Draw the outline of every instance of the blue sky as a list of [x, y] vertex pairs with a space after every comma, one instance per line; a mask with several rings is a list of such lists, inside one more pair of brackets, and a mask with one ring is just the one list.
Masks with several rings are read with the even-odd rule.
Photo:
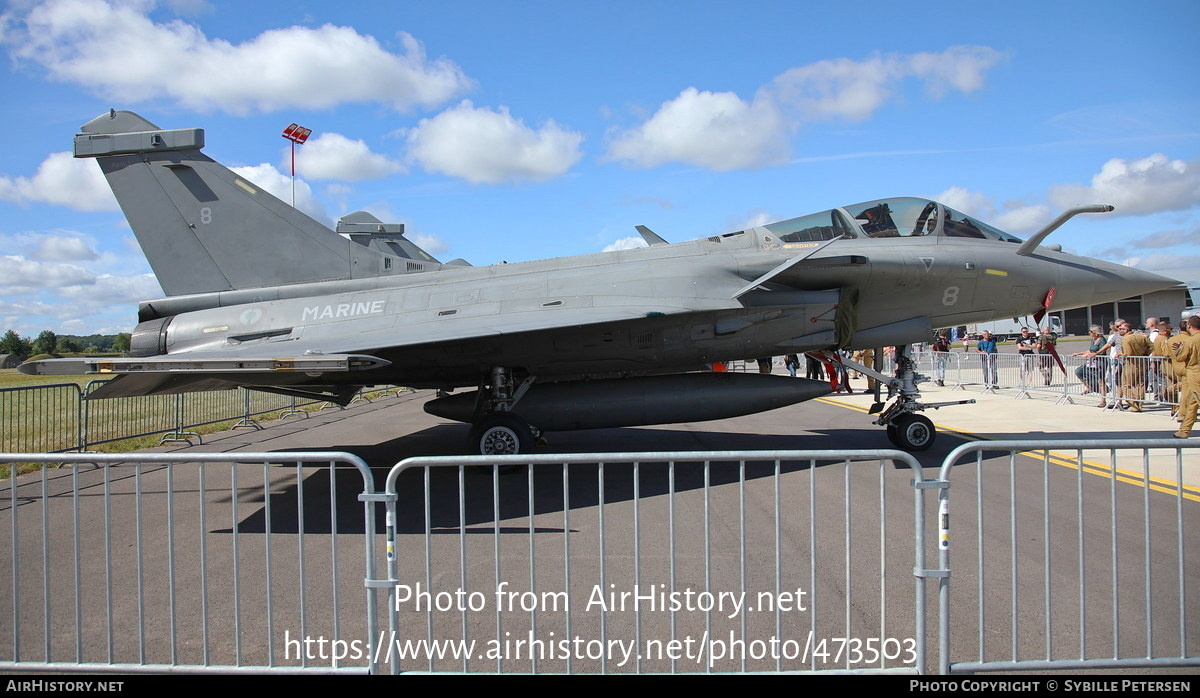
[[860, 201], [901, 195], [936, 198], [1023, 237], [1075, 203], [1112, 203], [1114, 214], [1074, 219], [1050, 238], [1068, 250], [1186, 279], [1200, 277], [1200, 45], [1185, 38], [1200, 25], [1200, 2], [921, 3], [687, 2], [358, 2], [9, 0], [0, 13], [4, 138], [0, 151], [0, 327], [23, 335], [130, 331], [138, 301], [162, 295], [95, 163], [66, 156], [79, 126], [110, 108], [133, 110], [164, 128], [205, 128], [208, 154], [288, 199], [287, 143], [279, 134], [292, 121], [314, 130], [298, 157], [299, 206], [326, 223], [360, 208], [407, 227], [410, 237], [442, 259], [461, 257], [478, 264], [592, 253], [630, 242], [641, 223], [673, 242], [702, 237]]

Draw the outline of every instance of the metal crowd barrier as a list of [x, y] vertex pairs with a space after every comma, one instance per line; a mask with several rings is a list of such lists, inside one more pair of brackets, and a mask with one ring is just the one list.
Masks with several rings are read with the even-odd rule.
[[52, 453], [78, 449], [83, 440], [82, 431], [84, 421], [81, 412], [81, 396], [79, 386], [72, 383], [0, 389], [0, 451]]
[[[51, 452], [85, 451], [102, 444], [162, 434], [161, 442], [204, 440], [194, 429], [206, 425], [237, 421], [233, 428], [258, 425], [254, 417], [278, 412], [279, 418], [307, 413], [299, 408], [321, 402], [244, 389], [92, 400], [84, 399], [109, 381], [96, 379], [82, 388], [73, 383], [0, 389], [0, 452]], [[363, 389], [358, 397], [373, 392], [398, 396], [403, 389], [375, 387]]]
[[[1119, 403], [1134, 401], [1140, 406], [1176, 407], [1179, 403], [1179, 386], [1169, 361], [1161, 357], [1123, 357], [1114, 362], [1105, 357], [1092, 359], [1061, 354], [1062, 368], [1049, 354], [1019, 355], [1012, 352], [988, 355], [956, 349], [945, 354], [925, 350], [915, 353], [918, 369], [932, 381], [941, 379], [947, 388], [976, 389], [986, 393], [1014, 390], [1013, 398], [1028, 398], [1035, 394], [1055, 396], [1061, 405], [1102, 399], [1115, 410]], [[895, 370], [892, 360], [886, 357], [884, 373]], [[990, 380], [989, 369], [994, 371], [994, 380]], [[1130, 387], [1122, 388], [1123, 378]]]
[[[83, 415], [83, 437], [79, 446], [79, 450], [86, 450], [92, 446], [120, 440], [178, 431], [182, 420], [183, 395], [150, 395], [102, 400], [81, 400], [81, 408]], [[109, 380], [92, 380], [82, 390], [82, 398], [86, 398], [104, 385]]]
[[[953, 577], [942, 578], [939, 593], [940, 673], [1145, 668], [1200, 666], [1200, 567], [1193, 534], [1200, 524], [1200, 487], [1183, 485], [1185, 462], [1194, 470], [1200, 457], [1200, 443], [1168, 440], [1112, 440], [982, 441], [960, 445], [945, 458], [938, 477], [949, 485], [939, 491], [939, 519], [943, 521], [938, 553], [942, 570], [953, 570]], [[984, 481], [1002, 483], [1008, 497], [985, 494]], [[984, 464], [985, 452], [1002, 461]], [[1137, 488], [1118, 486], [1121, 481], [1141, 485]]]
[[[364, 462], [345, 453], [116, 454], [0, 454], [0, 463], [62, 461], [70, 465], [0, 479], [1, 557], [11, 558], [9, 585], [0, 584], [0, 604], [10, 612], [0, 623], [0, 671], [675, 672], [821, 671], [958, 673], [1200, 666], [1200, 562], [1190, 533], [1200, 527], [1200, 486], [1182, 484], [1200, 455], [1200, 440], [977, 441], [953, 450], [931, 481], [911, 455], [896, 451], [806, 451], [629, 453], [408, 459], [390, 468], [382, 493]], [[937, 588], [936, 609], [924, 601]]]
[[[410, 458], [392, 467], [386, 482], [388, 574], [389, 647], [383, 658], [393, 671], [649, 672], [843, 671], [912, 673], [925, 670], [925, 531], [921, 466], [910, 454], [897, 451], [779, 451], [767, 452], [636, 453]], [[912, 603], [898, 610], [888, 597], [907, 588]], [[888, 510], [888, 490], [902, 498]], [[769, 514], [747, 505], [768, 503]]]
[[[17, 476], [13, 467], [0, 503], [10, 530], [0, 547], [11, 560], [9, 585], [0, 585], [0, 604], [10, 610], [0, 637], [0, 671], [66, 672], [205, 671], [233, 672], [364, 671], [373, 649], [376, 590], [362, 588], [360, 579], [374, 577], [375, 520], [370, 503], [359, 505], [353, 495], [374, 492], [368, 465], [350, 453], [270, 453], [188, 454], [183, 464], [178, 454], [62, 454], [53, 458], [69, 466]], [[0, 463], [44, 462], [43, 454], [0, 454]]]

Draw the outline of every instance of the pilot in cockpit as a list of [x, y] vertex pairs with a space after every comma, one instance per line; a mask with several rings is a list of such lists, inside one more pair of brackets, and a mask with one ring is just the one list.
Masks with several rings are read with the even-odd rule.
[[891, 215], [890, 206], [885, 202], [862, 211], [856, 218], [860, 223], [863, 230], [869, 237], [895, 237], [899, 234]]

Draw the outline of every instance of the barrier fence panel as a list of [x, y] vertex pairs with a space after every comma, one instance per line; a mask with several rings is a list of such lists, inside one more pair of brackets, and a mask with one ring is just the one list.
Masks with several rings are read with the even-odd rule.
[[183, 428], [192, 428], [227, 421], [240, 419], [239, 425], [248, 425], [253, 423], [253, 418], [277, 412], [281, 413], [300, 407], [322, 403], [318, 400], [298, 400], [294, 397], [243, 388], [238, 390], [222, 391], [210, 391], [185, 394], [184, 421]]
[[566, 672], [569, 673], [808, 671], [832, 670], [914, 672], [925, 671], [925, 576], [925, 563], [924, 486], [918, 462], [900, 451], [780, 451], [772, 452], [639, 453], [410, 458], [391, 468], [386, 483], [388, 579], [368, 583], [388, 587], [389, 630], [380, 658], [394, 671]]
[[83, 391], [82, 409], [84, 424], [84, 448], [115, 441], [177, 431], [181, 421], [180, 400], [178, 395], [158, 395], [105, 399], [85, 399], [109, 380], [95, 380], [88, 382]]
[[0, 452], [37, 452], [46, 453], [79, 450], [82, 442], [82, 420], [80, 412], [80, 387], [75, 384], [48, 385], [0, 389]]
[[[1093, 404], [1091, 400], [1103, 400], [1112, 408], [1131, 403], [1134, 409], [1173, 408], [1179, 404], [1180, 384], [1170, 363], [1161, 357], [1122, 357], [1115, 361], [1105, 357], [1085, 357], [1060, 354], [1058, 360], [1048, 354], [1021, 355], [1013, 353], [985, 354], [955, 350], [947, 353], [921, 351], [914, 355], [919, 371], [932, 381], [942, 380], [947, 387], [957, 387], [1025, 398], [1037, 394], [1056, 397], [1060, 403]], [[884, 373], [894, 372], [894, 362], [886, 357]]]
[[951, 486], [940, 490], [939, 517], [945, 525], [940, 543], [941, 569], [953, 569], [953, 576], [942, 580], [939, 602], [940, 673], [956, 673], [1200, 666], [1200, 555], [1196, 554], [1195, 532], [1200, 526], [1200, 487], [1182, 484], [1200, 461], [1200, 442], [1160, 440], [978, 441], [956, 448], [945, 460], [939, 477]]
[[182, 395], [182, 409], [180, 429], [193, 429], [197, 427], [237, 419], [247, 419], [251, 416], [246, 409], [249, 391], [242, 389], [187, 393]]
[[[178, 454], [59, 454], [64, 467], [11, 473], [0, 482], [0, 556], [7, 547], [9, 584], [0, 584], [0, 605], [10, 610], [0, 626], [0, 671], [356, 671], [655, 672], [839, 671], [956, 673], [1200, 666], [1200, 567], [1191, 533], [1200, 525], [1200, 487], [1181, 484], [1200, 458], [1200, 443], [1169, 440], [981, 441], [957, 448], [945, 459], [938, 480], [924, 480], [916, 460], [901, 451], [804, 451], [602, 454], [407, 459], [391, 469], [382, 494], [362, 460], [343, 453], [191, 454], [180, 464]], [[938, 584], [937, 663], [926, 652], [926, 579]], [[938, 490], [938, 562], [927, 564], [925, 490]], [[49, 454], [0, 454], [0, 464], [46, 463]]]
[[[97, 400], [85, 399], [112, 379], [90, 381], [82, 388], [75, 384], [28, 386], [0, 389], [0, 452], [49, 453], [89, 449], [100, 444], [161, 434], [164, 440], [185, 440], [199, 435], [186, 429], [238, 420], [249, 423], [253, 417], [277, 412], [279, 417], [307, 414], [298, 408], [320, 403], [316, 400], [306, 400], [253, 390], [207, 391], [174, 395], [137, 396]], [[397, 396], [407, 388], [375, 387], [370, 390], [380, 394]]]
[[[15, 466], [0, 486], [0, 526], [10, 529], [0, 536], [0, 554], [9, 560], [9, 583], [0, 585], [0, 601], [8, 618], [0, 622], [0, 671], [366, 671], [376, 639], [376, 589], [362, 587], [362, 578], [374, 578], [375, 520], [369, 500], [375, 488], [369, 468], [351, 453], [281, 453], [188, 454], [184, 463], [179, 454], [65, 454], [54, 458], [67, 464], [17, 476]], [[0, 454], [0, 464], [45, 461], [39, 454]]]

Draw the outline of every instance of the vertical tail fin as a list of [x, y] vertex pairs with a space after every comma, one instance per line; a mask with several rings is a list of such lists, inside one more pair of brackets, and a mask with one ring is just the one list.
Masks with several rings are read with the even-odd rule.
[[84, 125], [75, 137], [75, 157], [96, 157], [164, 291], [168, 296], [392, 274], [402, 270], [393, 256], [350, 241], [244, 179], [200, 152], [205, 143], [202, 129], [163, 130], [133, 112], [111, 111]]

